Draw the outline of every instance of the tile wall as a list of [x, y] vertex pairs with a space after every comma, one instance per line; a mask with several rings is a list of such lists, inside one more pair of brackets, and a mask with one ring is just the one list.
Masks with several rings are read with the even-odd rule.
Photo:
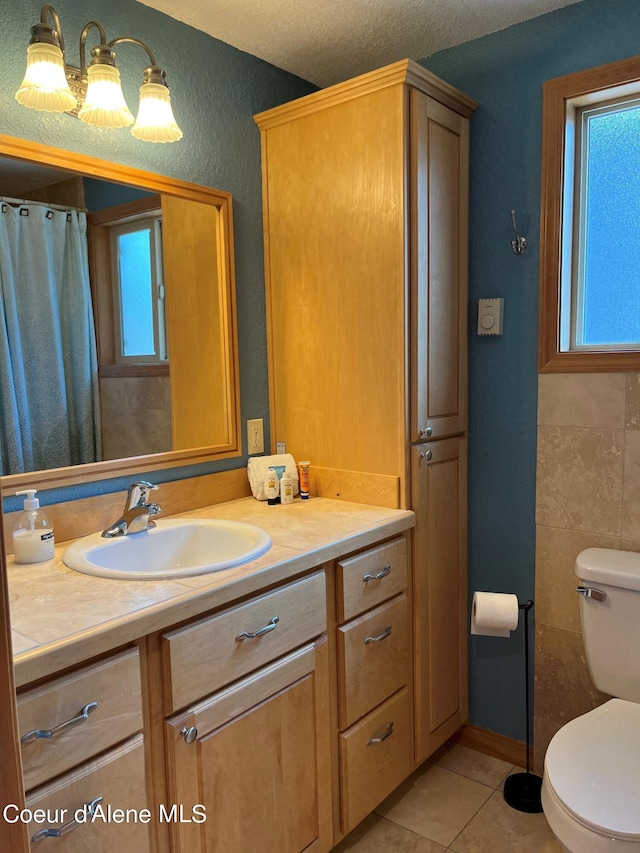
[[582, 641], [574, 564], [576, 556], [588, 546], [640, 551], [640, 374], [543, 374], [539, 376], [536, 516], [536, 620], [534, 728], [535, 768], [542, 773], [544, 754], [552, 735], [567, 722], [608, 699], [593, 686], [588, 673]]
[[100, 392], [103, 459], [114, 459], [167, 451], [172, 449], [170, 390], [170, 381], [168, 377], [125, 377], [100, 379]]

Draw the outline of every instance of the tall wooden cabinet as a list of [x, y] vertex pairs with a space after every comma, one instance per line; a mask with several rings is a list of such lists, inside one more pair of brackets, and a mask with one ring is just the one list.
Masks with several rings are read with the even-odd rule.
[[317, 494], [416, 510], [417, 518], [412, 576], [415, 662], [415, 760], [421, 762], [462, 725], [467, 717], [466, 452], [467, 406], [467, 265], [469, 120], [476, 107], [474, 102], [415, 63], [408, 59], [256, 116], [261, 131], [272, 442], [283, 441], [297, 459], [310, 459]]

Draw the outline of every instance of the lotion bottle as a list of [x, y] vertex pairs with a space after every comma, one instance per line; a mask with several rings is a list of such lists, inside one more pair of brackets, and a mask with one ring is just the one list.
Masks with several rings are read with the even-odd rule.
[[39, 500], [35, 496], [38, 490], [28, 489], [15, 493], [19, 495], [28, 495], [24, 502], [24, 510], [18, 517], [13, 530], [13, 539], [15, 562], [23, 564], [40, 562], [53, 559], [54, 555], [54, 532], [52, 523], [48, 517], [40, 508]]
[[275, 505], [279, 494], [279, 481], [278, 476], [275, 470], [271, 468], [269, 468], [265, 477], [264, 490], [269, 505]]
[[281, 504], [289, 504], [293, 502], [293, 479], [285, 475], [282, 478], [280, 482], [280, 488]]

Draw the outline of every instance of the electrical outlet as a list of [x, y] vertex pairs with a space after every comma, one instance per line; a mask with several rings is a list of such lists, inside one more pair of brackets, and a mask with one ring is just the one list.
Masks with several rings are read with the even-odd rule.
[[262, 419], [252, 419], [247, 421], [247, 435], [248, 455], [259, 454], [264, 452], [263, 421]]

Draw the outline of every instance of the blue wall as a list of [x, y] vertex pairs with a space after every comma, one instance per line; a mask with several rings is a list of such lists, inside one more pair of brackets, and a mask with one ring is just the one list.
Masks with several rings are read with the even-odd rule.
[[151, 192], [120, 184], [112, 183], [93, 178], [83, 177], [85, 207], [92, 212], [103, 210], [107, 208], [142, 199], [151, 196]]
[[[30, 26], [39, 19], [41, 0], [0, 0], [2, 23], [0, 30], [0, 133], [79, 152], [229, 192], [233, 194], [238, 327], [242, 418], [264, 418], [265, 440], [268, 444], [268, 391], [263, 258], [260, 137], [252, 115], [314, 91], [317, 87], [132, 0], [57, 0], [54, 4], [60, 17], [70, 64], [79, 65], [78, 43], [81, 30], [90, 19], [103, 23], [109, 40], [121, 35], [134, 35], [148, 42], [167, 75], [175, 115], [185, 137], [175, 144], [155, 145], [136, 140], [127, 128], [111, 131], [90, 128], [66, 115], [44, 115], [18, 105], [13, 96], [24, 74]], [[123, 44], [116, 49], [126, 100], [135, 115], [147, 55], [134, 45]], [[42, 496], [45, 503], [125, 489], [130, 477], [62, 490], [52, 490]], [[173, 469], [152, 475], [156, 482], [247, 464], [245, 457], [215, 464]], [[3, 507], [8, 511], [20, 507], [17, 499], [9, 499]], [[95, 45], [96, 34], [89, 35], [89, 48]]]
[[[537, 378], [537, 327], [542, 85], [545, 80], [638, 54], [640, 47], [640, 4], [635, 0], [587, 0], [421, 60], [422, 64], [478, 101], [480, 106], [471, 123], [470, 276], [469, 589], [516, 592], [522, 600], [534, 596], [535, 494]], [[473, 637], [470, 641], [470, 719], [475, 725], [524, 739], [523, 651], [521, 629], [516, 640]], [[477, 300], [483, 297], [505, 297], [504, 336], [497, 338], [476, 336]], [[517, 223], [530, 244], [524, 256], [514, 256], [510, 244], [513, 235], [509, 211], [517, 210]]]

